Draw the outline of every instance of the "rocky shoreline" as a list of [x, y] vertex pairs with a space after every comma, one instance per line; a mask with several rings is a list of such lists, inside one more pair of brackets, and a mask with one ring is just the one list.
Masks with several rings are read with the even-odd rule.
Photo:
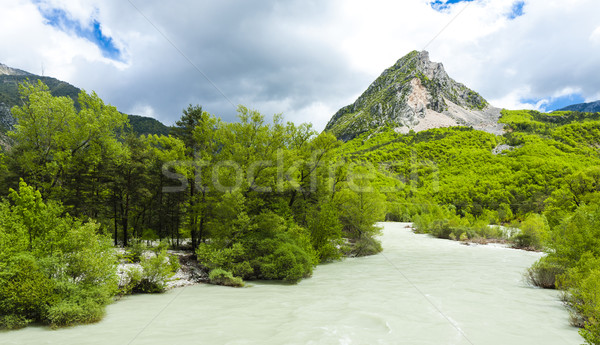
[[194, 285], [202, 283], [206, 283], [209, 281], [208, 276], [208, 270], [204, 269], [199, 264], [195, 257], [195, 255], [187, 252], [179, 251], [169, 251], [170, 254], [177, 255], [179, 259], [180, 267], [173, 277], [171, 277], [167, 284], [167, 289], [169, 289], [186, 286]]
[[[195, 285], [208, 282], [208, 270], [204, 269], [198, 262], [193, 254], [188, 252], [175, 250], [168, 250], [167, 252], [171, 255], [177, 256], [180, 266], [176, 273], [167, 281], [166, 286], [167, 290], [180, 287]], [[117, 267], [117, 273], [119, 277], [120, 286], [125, 285], [128, 279], [127, 276], [127, 272], [133, 267], [141, 267], [140, 263], [134, 263], [120, 262]], [[147, 256], [153, 255], [149, 250], [143, 254]]]

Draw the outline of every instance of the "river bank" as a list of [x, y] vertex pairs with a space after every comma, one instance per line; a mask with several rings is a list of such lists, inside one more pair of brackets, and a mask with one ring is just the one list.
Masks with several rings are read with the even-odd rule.
[[523, 271], [543, 254], [493, 246], [465, 246], [455, 241], [443, 240], [412, 232], [404, 223], [384, 223], [382, 241], [385, 251], [370, 257], [352, 258], [316, 267], [313, 277], [294, 285], [256, 281], [248, 288], [238, 289], [202, 284], [173, 289], [163, 294], [126, 296], [120, 301], [108, 307], [105, 319], [98, 323], [53, 331], [41, 326], [0, 334], [1, 343], [9, 345], [72, 345], [84, 343], [91, 345], [114, 343], [158, 345], [168, 343], [235, 344], [378, 344], [527, 345], [534, 344], [557, 345], [584, 343], [575, 328], [568, 326], [568, 314], [562, 305], [557, 292], [529, 287], [522, 279]]
[[[177, 257], [180, 266], [173, 276], [166, 281], [166, 290], [199, 284], [208, 282], [208, 270], [198, 264], [194, 254], [190, 252], [178, 250], [168, 250], [167, 254]], [[117, 274], [119, 278], [119, 286], [125, 286], [128, 280], [127, 274], [129, 270], [137, 268], [141, 269], [141, 263], [131, 263], [126, 260], [121, 260], [117, 266]], [[143, 253], [144, 256], [149, 257], [154, 254], [148, 250]], [[119, 247], [118, 251], [122, 256], [125, 251]]]

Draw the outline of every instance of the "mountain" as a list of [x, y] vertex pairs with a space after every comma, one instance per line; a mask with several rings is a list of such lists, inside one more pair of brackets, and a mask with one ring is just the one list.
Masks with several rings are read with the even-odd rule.
[[570, 111], [587, 112], [591, 113], [600, 112], [600, 101], [594, 101], [596, 102], [584, 103], [570, 105], [561, 109], [557, 110], [560, 111]]
[[354, 103], [339, 110], [331, 119], [325, 129], [345, 141], [349, 140], [367, 131], [386, 127], [394, 127], [398, 132], [407, 133], [412, 129], [416, 132], [432, 128], [458, 126], [467, 126], [501, 135], [503, 126], [496, 123], [500, 116], [500, 109], [491, 107], [487, 101], [477, 93], [449, 77], [441, 63], [430, 62], [428, 51], [414, 51], [399, 59], [394, 65], [383, 72]]
[[137, 115], [133, 115], [129, 114], [128, 117], [131, 127], [134, 132], [139, 135], [147, 135], [151, 134], [162, 135], [168, 135], [170, 132], [170, 128], [159, 121], [153, 118], [144, 116]]
[[[72, 98], [77, 106], [77, 99], [80, 89], [66, 82], [50, 77], [40, 76], [24, 71], [10, 67], [0, 63], [0, 146], [4, 147], [7, 146], [7, 140], [4, 134], [13, 128], [15, 121], [11, 114], [10, 109], [14, 106], [20, 104], [18, 88], [19, 84], [28, 80], [33, 83], [39, 79], [49, 87], [50, 91], [53, 96], [64, 96]], [[169, 128], [157, 120], [153, 118], [136, 115], [128, 115], [131, 127], [134, 132], [138, 134], [161, 134], [165, 135], [169, 133]]]
[[15, 69], [1, 63], [0, 64], [0, 75], [6, 75], [23, 76], [32, 75], [31, 73], [27, 72], [17, 69]]

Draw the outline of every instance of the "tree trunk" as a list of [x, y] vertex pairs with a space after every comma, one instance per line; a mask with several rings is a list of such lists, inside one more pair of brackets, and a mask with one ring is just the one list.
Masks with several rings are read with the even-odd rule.
[[122, 220], [123, 236], [123, 245], [125, 248], [128, 244], [128, 225], [129, 205], [129, 194], [127, 194], [126, 197], [125, 206], [123, 210]]
[[114, 243], [115, 247], [118, 246], [118, 225], [117, 206], [117, 201], [116, 194], [113, 194], [113, 202], [114, 222]]
[[194, 201], [195, 179], [195, 174], [193, 174], [193, 178], [189, 180], [190, 184], [190, 203], [189, 201], [190, 207], [189, 211], [190, 221], [190, 231], [192, 246], [194, 250], [197, 246], [196, 230], [197, 220], [195, 206]]

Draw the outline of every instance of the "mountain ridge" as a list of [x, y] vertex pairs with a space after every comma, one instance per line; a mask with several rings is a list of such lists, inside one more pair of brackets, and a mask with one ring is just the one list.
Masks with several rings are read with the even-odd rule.
[[0, 75], [12, 75], [17, 76], [28, 75], [33, 76], [33, 74], [22, 70], [10, 67], [1, 63], [0, 64]]
[[[34, 82], [40, 80], [49, 87], [50, 91], [53, 96], [64, 96], [72, 98], [77, 108], [77, 99], [80, 89], [68, 83], [52, 77], [36, 75], [32, 73], [18, 69], [10, 67], [4, 64], [0, 63], [0, 146], [5, 147], [10, 147], [10, 140], [6, 137], [5, 133], [13, 128], [16, 122], [11, 113], [11, 108], [16, 105], [20, 105], [20, 98], [18, 89], [18, 85], [26, 81]], [[170, 128], [154, 118], [138, 115], [128, 114], [129, 121], [133, 131], [139, 135], [146, 134], [160, 134], [167, 135]]]
[[420, 131], [432, 128], [456, 126], [467, 126], [498, 134], [502, 133], [502, 126], [497, 124], [500, 114], [500, 109], [490, 106], [488, 102], [476, 92], [450, 78], [441, 63], [431, 62], [427, 51], [413, 51], [399, 59], [393, 66], [384, 71], [363, 93], [354, 103], [340, 109], [330, 120], [325, 129], [331, 132], [340, 139], [347, 141], [367, 131], [388, 126], [395, 127], [399, 132], [407, 133], [411, 130]]
[[591, 113], [600, 112], [600, 100], [597, 101], [584, 103], [573, 104], [557, 110], [558, 111], [570, 111], [587, 112]]

